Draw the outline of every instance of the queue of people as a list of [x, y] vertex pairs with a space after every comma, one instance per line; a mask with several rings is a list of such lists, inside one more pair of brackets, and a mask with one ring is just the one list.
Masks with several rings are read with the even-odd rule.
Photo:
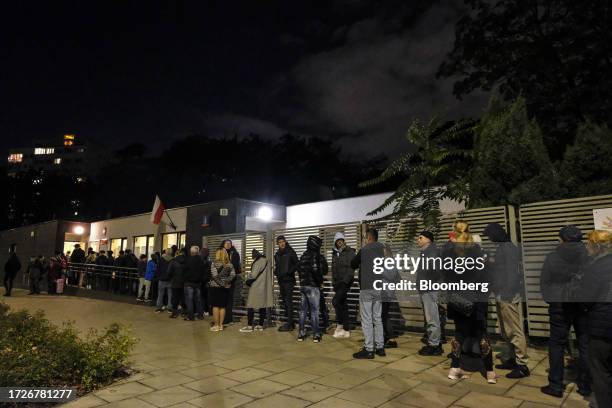
[[[451, 342], [449, 379], [456, 380], [466, 376], [465, 359], [478, 357], [488, 383], [495, 384], [499, 378], [494, 369], [508, 370], [506, 377], [516, 379], [530, 376], [527, 342], [523, 324], [523, 280], [520, 265], [520, 252], [501, 225], [490, 222], [482, 232], [493, 244], [492, 250], [484, 250], [466, 221], [457, 220], [443, 245], [436, 245], [434, 233], [422, 230], [416, 241], [421, 257], [452, 259], [469, 258], [486, 260], [485, 269], [445, 270], [424, 264], [416, 270], [416, 280], [451, 283], [460, 281], [490, 283], [491, 292], [420, 290], [425, 322], [424, 346], [417, 352], [423, 356], [443, 355], [444, 325], [447, 316], [454, 321], [455, 335]], [[588, 397], [593, 391], [600, 406], [612, 406], [612, 232], [598, 230], [590, 232], [584, 245], [582, 231], [574, 226], [565, 226], [559, 232], [559, 245], [545, 259], [540, 280], [542, 297], [549, 305], [550, 336], [549, 341], [549, 384], [541, 388], [542, 393], [562, 398], [564, 389], [564, 357], [570, 341], [570, 330], [574, 329], [578, 345], [577, 392]], [[187, 321], [200, 320], [207, 315], [212, 316], [210, 331], [220, 332], [233, 322], [234, 294], [242, 281], [240, 256], [230, 240], [224, 240], [211, 259], [207, 248], [172, 248], [137, 259], [130, 250], [121, 251], [116, 259], [111, 251], [95, 253], [90, 247], [87, 253], [77, 244], [69, 257], [58, 252], [48, 260], [41, 256], [31, 259], [27, 266], [31, 294], [40, 294], [40, 285], [46, 278], [49, 294], [57, 292], [56, 282], [65, 276], [67, 262], [138, 268], [137, 302], [150, 303], [155, 296], [156, 313], [167, 310], [172, 319], [182, 314]], [[314, 234], [308, 237], [305, 250], [299, 257], [283, 235], [276, 237], [277, 248], [273, 263], [255, 248], [252, 252], [252, 264], [244, 279], [247, 288], [247, 325], [238, 331], [245, 333], [265, 330], [273, 303], [274, 276], [278, 283], [285, 320], [278, 330], [286, 333], [295, 330], [294, 292], [299, 278], [298, 341], [304, 342], [311, 331], [314, 344], [321, 342], [327, 326], [323, 288], [330, 267], [321, 251], [323, 240]], [[386, 356], [385, 349], [397, 347], [389, 312], [390, 305], [396, 302], [392, 294], [373, 290], [375, 258], [393, 258], [391, 247], [379, 242], [377, 229], [367, 229], [363, 246], [358, 251], [348, 246], [342, 233], [335, 234], [331, 256], [331, 284], [337, 323], [333, 337], [339, 339], [350, 338], [352, 326], [349, 305], [349, 294], [354, 291], [355, 274], [357, 270], [359, 310], [364, 342], [362, 349], [352, 355], [356, 360]], [[487, 309], [491, 293], [494, 297], [504, 348], [495, 357], [487, 329]], [[12, 283], [22, 264], [12, 247], [5, 267], [5, 296], [11, 296]], [[389, 269], [381, 276], [384, 282], [399, 282], [397, 270]], [[77, 278], [79, 286], [84, 283], [81, 276]], [[500, 359], [500, 363], [494, 366], [494, 358]]]

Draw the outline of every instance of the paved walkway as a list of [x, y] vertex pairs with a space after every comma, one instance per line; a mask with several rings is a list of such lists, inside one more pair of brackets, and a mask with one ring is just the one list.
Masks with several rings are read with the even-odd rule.
[[134, 376], [65, 405], [69, 407], [225, 407], [325, 407], [352, 408], [381, 406], [386, 408], [424, 407], [496, 407], [542, 408], [551, 406], [585, 407], [589, 404], [576, 391], [572, 383], [562, 400], [539, 393], [538, 387], [546, 384], [547, 359], [544, 350], [530, 350], [532, 377], [520, 380], [511, 380], [501, 377], [497, 385], [488, 385], [480, 375], [454, 382], [446, 378], [450, 361], [444, 357], [421, 357], [416, 352], [421, 346], [418, 333], [404, 335], [399, 340], [400, 348], [387, 351], [387, 357], [373, 360], [353, 360], [351, 354], [361, 346], [361, 337], [356, 335], [349, 340], [338, 340], [326, 335], [322, 343], [296, 343], [294, 334], [280, 333], [273, 329], [245, 334], [238, 332], [239, 325], [235, 325], [220, 333], [209, 332], [207, 322], [191, 322], [169, 319], [167, 314], [155, 314], [150, 307], [114, 302], [72, 297], [25, 296], [23, 291], [6, 301], [14, 308], [45, 309], [49, 319], [56, 322], [73, 319], [79, 329], [100, 328], [117, 321], [131, 324], [135, 335], [141, 339], [132, 354], [133, 367], [140, 371]]

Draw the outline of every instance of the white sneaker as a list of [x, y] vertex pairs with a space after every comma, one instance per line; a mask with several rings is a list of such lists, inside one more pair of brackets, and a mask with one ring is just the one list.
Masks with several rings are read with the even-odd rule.
[[255, 331], [262, 331], [264, 330], [263, 326], [259, 325], [256, 325], [254, 328]]
[[350, 331], [349, 331], [342, 329], [341, 338], [350, 338]]
[[252, 332], [254, 331], [254, 327], [252, 326], [248, 326], [248, 325], [244, 327], [240, 329], [239, 328], [239, 332], [244, 332], [242, 333], [248, 332]]
[[215, 332], [220, 331], [220, 330], [219, 326], [214, 325], [216, 326], [211, 326], [210, 329], [210, 331]]
[[453, 368], [451, 367], [449, 371], [448, 378], [452, 380], [457, 380], [466, 378], [470, 378], [466, 375], [465, 375], [461, 368]]

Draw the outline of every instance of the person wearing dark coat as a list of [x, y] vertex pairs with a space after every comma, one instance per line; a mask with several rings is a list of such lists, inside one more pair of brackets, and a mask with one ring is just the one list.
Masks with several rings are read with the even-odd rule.
[[184, 272], [187, 257], [185, 248], [181, 248], [177, 256], [170, 261], [168, 267], [168, 277], [170, 277], [172, 294], [171, 298], [172, 312], [169, 318], [177, 318], [179, 314], [178, 305], [182, 304], [184, 308]]
[[[168, 267], [171, 260], [171, 256], [164, 252], [159, 259], [159, 265], [157, 271], [156, 277], [158, 281], [158, 287], [156, 307], [156, 312], [159, 313], [166, 309], [170, 309], [171, 307], [172, 294], [170, 278], [168, 272]], [[164, 298], [167, 297], [167, 301], [164, 305]]]
[[508, 352], [502, 356], [502, 363], [495, 368], [512, 370], [506, 376], [512, 379], [527, 377], [530, 373], [528, 366], [527, 346], [522, 313], [522, 305], [523, 281], [520, 266], [520, 256], [518, 248], [510, 240], [506, 232], [499, 223], [489, 223], [484, 230], [484, 234], [495, 243], [495, 250], [488, 255], [488, 273], [492, 276], [493, 290], [496, 296], [497, 314], [501, 333], [509, 348]]
[[27, 294], [31, 295], [40, 294], [39, 284], [42, 276], [44, 267], [42, 258], [41, 254], [31, 260], [28, 266], [27, 274], [28, 274], [30, 282], [30, 292]]
[[310, 321], [313, 334], [313, 342], [318, 343], [322, 339], [319, 322], [320, 287], [328, 271], [328, 267], [326, 259], [320, 252], [322, 244], [322, 238], [312, 235], [307, 238], [307, 249], [300, 258], [297, 271], [300, 281], [300, 286], [301, 302], [299, 316], [299, 334], [297, 340], [301, 342], [305, 340], [306, 334], [305, 322], [308, 309], [310, 312]]
[[354, 249], [346, 245], [344, 234], [337, 232], [334, 238], [334, 247], [332, 253], [332, 285], [335, 293], [332, 302], [336, 312], [337, 326], [333, 337], [338, 338], [350, 338], [350, 320], [348, 302], [348, 295], [354, 281], [355, 270], [351, 266], [351, 260], [355, 257], [356, 253]]
[[[448, 312], [448, 317], [454, 320], [455, 326], [455, 337], [451, 342], [451, 366], [448, 376], [452, 380], [461, 379], [464, 375], [461, 365], [463, 355], [476, 352], [480, 354], [486, 373], [487, 382], [494, 385], [497, 381], [497, 376], [493, 368], [492, 348], [487, 333], [487, 320], [488, 292], [472, 291], [449, 291]], [[462, 281], [472, 283], [487, 283], [486, 270], [475, 266], [461, 270], [456, 266], [458, 258], [473, 259], [476, 266], [478, 259], [484, 260], [484, 253], [478, 244], [474, 242], [467, 222], [459, 220], [454, 223], [453, 230], [455, 238], [442, 249], [441, 254], [444, 259], [450, 258], [454, 259], [455, 269], [445, 271], [445, 281], [449, 283], [456, 283]], [[467, 303], [472, 304], [471, 311], [469, 307], [463, 307]], [[467, 300], [468, 302], [461, 301], [460, 299]]]
[[[205, 280], [206, 270], [204, 262], [200, 256], [200, 249], [196, 246], [192, 246], [190, 249], [190, 256], [188, 256], [186, 260], [183, 274], [184, 276], [184, 294], [187, 307], [187, 315], [184, 320], [192, 321], [196, 319], [194, 318], [203, 319], [203, 314], [201, 288], [202, 282]], [[195, 304], [195, 317], [194, 314], [194, 302]]]
[[[424, 318], [426, 325], [426, 331], [425, 338], [427, 342], [425, 346], [419, 350], [419, 354], [427, 356], [437, 355], [441, 355], [443, 351], [441, 346], [442, 328], [439, 310], [439, 291], [421, 291], [420, 295], [423, 306]], [[440, 255], [439, 251], [434, 241], [435, 238], [432, 232], [426, 230], [421, 232], [417, 238], [417, 245], [419, 246], [422, 259], [437, 259]], [[422, 266], [417, 270], [416, 275], [417, 284], [424, 279], [433, 282], [440, 282], [441, 278], [441, 271], [437, 270], [434, 262], [430, 261], [431, 265]]]
[[238, 294], [240, 287], [236, 288], [239, 280], [241, 283], [239, 276], [241, 273], [241, 264], [240, 255], [234, 246], [231, 240], [227, 239], [221, 243], [220, 249], [224, 249], [226, 251], [233, 266], [236, 277], [232, 280], [225, 310], [224, 325], [229, 325], [233, 323], [233, 313], [234, 297]]
[[598, 407], [612, 407], [612, 235], [611, 231], [595, 230], [589, 234], [587, 248], [592, 260], [584, 269], [581, 285], [582, 295], [581, 300], [586, 301], [587, 315], [587, 331], [589, 335], [588, 358], [594, 394]]
[[62, 269], [60, 256], [60, 252], [56, 252], [54, 256], [50, 260], [47, 276], [48, 294], [57, 294], [57, 280], [61, 278], [62, 274]]
[[292, 331], [294, 328], [293, 305], [293, 295], [296, 284], [295, 271], [296, 273], [299, 261], [296, 253], [287, 241], [283, 235], [277, 237], [276, 241], [278, 246], [278, 249], [274, 256], [274, 274], [277, 279], [281, 298], [283, 303], [286, 320], [285, 324], [279, 327], [278, 331]]
[[21, 263], [15, 251], [15, 246], [11, 246], [10, 253], [7, 261], [4, 266], [4, 282], [5, 291], [4, 296], [11, 296], [13, 286], [13, 282], [16, 276], [21, 268]]
[[73, 263], [85, 263], [86, 259], [86, 255], [84, 251], [80, 246], [80, 244], [76, 244], [74, 245], [74, 249], [72, 252], [70, 256], [70, 262]]
[[550, 326], [549, 343], [549, 371], [548, 378], [549, 384], [540, 388], [543, 393], [557, 397], [562, 399], [564, 388], [564, 355], [569, 339], [570, 329], [574, 328], [578, 342], [578, 349], [579, 353], [576, 383], [580, 394], [585, 396], [591, 394], [590, 377], [588, 366], [588, 349], [587, 314], [583, 303], [569, 302], [567, 295], [573, 281], [581, 275], [581, 270], [587, 262], [587, 253], [585, 245], [581, 242], [583, 235], [580, 229], [575, 226], [571, 225], [561, 228], [559, 233], [560, 243], [553, 252], [547, 255], [543, 265], [540, 280], [540, 286], [543, 299], [549, 304], [549, 322]]

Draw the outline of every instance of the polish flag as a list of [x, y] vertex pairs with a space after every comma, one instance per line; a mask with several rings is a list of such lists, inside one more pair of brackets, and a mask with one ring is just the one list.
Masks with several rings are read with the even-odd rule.
[[157, 194], [155, 200], [150, 219], [153, 224], [160, 224], [165, 208], [158, 195]]

